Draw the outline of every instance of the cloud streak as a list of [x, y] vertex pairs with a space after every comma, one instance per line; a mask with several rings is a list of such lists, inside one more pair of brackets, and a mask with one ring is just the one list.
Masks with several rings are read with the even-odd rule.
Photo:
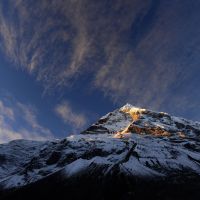
[[44, 140], [53, 139], [54, 137], [50, 130], [46, 128], [41, 125], [40, 124], [37, 119], [36, 113], [32, 107], [26, 105], [16, 101], [14, 103], [13, 101], [11, 105], [6, 105], [6, 103], [2, 100], [0, 100], [0, 143], [4, 143], [12, 140], [19, 139], [40, 140]]
[[55, 108], [55, 112], [63, 121], [65, 123], [71, 126], [75, 129], [79, 129], [84, 127], [87, 123], [87, 117], [83, 114], [79, 113], [78, 114], [76, 110], [75, 112], [67, 101], [65, 101], [60, 104], [58, 104]]

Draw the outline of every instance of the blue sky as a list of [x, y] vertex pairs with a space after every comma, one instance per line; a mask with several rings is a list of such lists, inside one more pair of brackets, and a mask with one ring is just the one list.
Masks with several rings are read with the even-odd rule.
[[128, 102], [133, 105], [166, 112], [194, 120], [200, 121], [200, 77], [200, 56], [200, 0], [194, 0], [133, 0], [58, 0], [54, 1], [50, 0], [1, 0], [0, 5], [0, 143], [15, 139], [40, 139], [62, 138], [73, 133], [78, 133], [106, 113]]

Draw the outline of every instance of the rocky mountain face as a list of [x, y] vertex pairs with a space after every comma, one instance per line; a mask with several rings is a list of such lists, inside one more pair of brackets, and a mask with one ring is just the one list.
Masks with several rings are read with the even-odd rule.
[[127, 104], [121, 108], [109, 113], [101, 118], [87, 129], [78, 135], [72, 135], [62, 140], [42, 142], [19, 140], [13, 141], [7, 144], [0, 144], [0, 199], [10, 199], [45, 198], [88, 199], [152, 199], [200, 199], [200, 123], [172, 116], [166, 113], [137, 108]]

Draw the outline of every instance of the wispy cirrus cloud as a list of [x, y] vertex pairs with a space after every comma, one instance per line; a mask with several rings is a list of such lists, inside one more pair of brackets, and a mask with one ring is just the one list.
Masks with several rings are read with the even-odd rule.
[[1, 100], [0, 102], [0, 111], [1, 115], [13, 120], [14, 120], [14, 113], [12, 109], [4, 105], [4, 104]]
[[17, 101], [13, 102], [9, 105], [8, 105], [4, 102], [6, 101], [0, 100], [0, 143], [4, 143], [12, 140], [19, 139], [41, 140], [53, 139], [54, 137], [52, 133], [49, 129], [44, 127], [38, 122], [36, 113], [34, 109], [30, 106], [21, 103]]
[[62, 103], [57, 105], [55, 108], [55, 112], [63, 121], [65, 123], [72, 127], [76, 130], [84, 127], [87, 123], [87, 118], [83, 113], [79, 113], [75, 110], [72, 107], [67, 101], [63, 101]]
[[[109, 3], [102, 1], [93, 3], [89, 0], [83, 1], [71, 1], [73, 0], [64, 1], [60, 0], [56, 1], [43, 1], [42, 3], [38, 1], [31, 1], [17, 0], [4, 2], [0, 4], [1, 16], [1, 28], [0, 32], [2, 45], [1, 49], [8, 55], [11, 60], [27, 70], [30, 73], [35, 75], [38, 81], [42, 81], [47, 89], [52, 87], [69, 85], [79, 76], [89, 71], [96, 72], [98, 68], [102, 66], [102, 61], [110, 57], [110, 50], [114, 50], [119, 41], [121, 32], [126, 31], [131, 25], [132, 20], [140, 10], [147, 6], [143, 3], [137, 6], [137, 1], [133, 2], [127, 1], [123, 2], [119, 0]], [[120, 14], [121, 9], [128, 12]], [[121, 48], [120, 44], [117, 48]]]
[[[40, 124], [37, 118], [37, 110], [33, 107], [32, 106], [23, 104], [19, 102], [16, 103], [19, 112], [23, 114], [23, 118], [30, 127], [30, 128], [36, 132], [38, 132], [37, 134], [37, 138], [40, 134], [41, 138], [48, 139], [53, 138], [53, 135], [49, 129], [45, 127]], [[24, 131], [24, 133], [26, 132], [28, 131]]]
[[[9, 0], [0, 2], [0, 30], [1, 50], [6, 53], [9, 58], [33, 75], [43, 84], [46, 90], [58, 87], [73, 87], [73, 83], [79, 80], [78, 78], [90, 74], [91, 86], [101, 91], [115, 102], [120, 103], [126, 101], [136, 105], [151, 107], [153, 109], [163, 109], [170, 112], [176, 109], [180, 114], [190, 104], [193, 108], [193, 112], [198, 114], [195, 110], [199, 105], [199, 81], [197, 75], [199, 71], [199, 48], [200, 40], [199, 35], [200, 29], [198, 25], [200, 18], [199, 12], [200, 4], [197, 0], [176, 0], [168, 2], [157, 0], [127, 0], [95, 1], [87, 0], [83, 1], [63, 0], [52, 1], [47, 0], [41, 1]], [[176, 104], [181, 101], [181, 106]]]
[[18, 0], [16, 1], [9, 1], [0, 3], [0, 9], [1, 13], [0, 20], [1, 28], [0, 30], [1, 48], [13, 62], [25, 69], [30, 73], [35, 75], [37, 80], [43, 82], [45, 89], [50, 89], [51, 87], [62, 86], [71, 83], [71, 78], [75, 76], [79, 73], [81, 73], [80, 67], [83, 67], [84, 61], [88, 55], [90, 48], [89, 36], [87, 32], [87, 22], [83, 8], [85, 4], [81, 1], [73, 1], [69, 0], [68, 2], [58, 1], [59, 2], [51, 1], [28, 1], [30, 2]]

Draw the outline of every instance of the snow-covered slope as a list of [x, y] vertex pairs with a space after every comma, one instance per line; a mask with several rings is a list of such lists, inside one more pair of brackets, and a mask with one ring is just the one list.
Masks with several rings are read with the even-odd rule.
[[108, 114], [80, 134], [70, 136], [62, 140], [51, 141], [47, 142], [37, 142], [21, 140], [13, 141], [7, 144], [0, 145], [0, 187], [2, 192], [7, 189], [18, 188], [34, 183], [47, 177], [60, 172], [67, 179], [74, 177], [79, 176], [90, 171], [90, 175], [95, 176], [95, 173], [101, 174], [101, 178], [112, 175], [117, 170], [117, 174], [123, 174], [126, 176], [131, 177], [166, 180], [170, 177], [177, 177], [184, 173], [184, 179], [194, 177], [200, 180], [200, 123], [172, 116], [166, 113], [150, 111], [145, 109], [137, 108], [128, 104]]
[[0, 178], [1, 182], [5, 177], [11, 176], [9, 175], [17, 173], [23, 170], [25, 164], [30, 161], [33, 157], [35, 155], [39, 152], [41, 148], [43, 148], [46, 143], [46, 145], [49, 143], [31, 141], [23, 140], [14, 140], [7, 144], [1, 144], [0, 147]]

